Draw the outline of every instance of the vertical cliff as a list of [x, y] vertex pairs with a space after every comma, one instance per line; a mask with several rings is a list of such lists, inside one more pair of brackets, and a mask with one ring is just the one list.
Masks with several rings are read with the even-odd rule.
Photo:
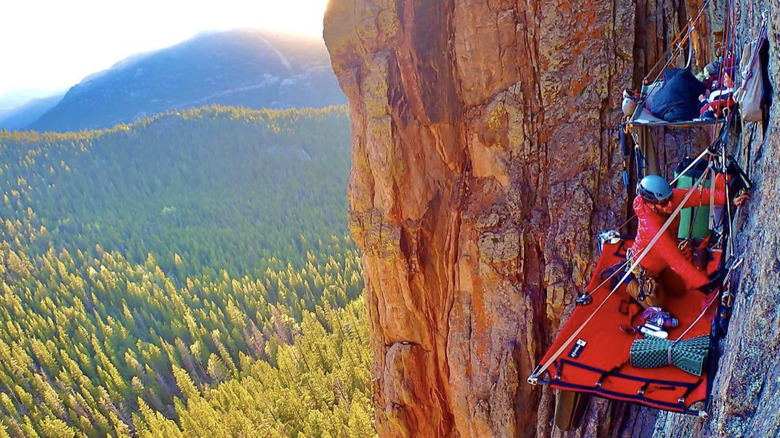
[[655, 429], [655, 437], [687, 437], [693, 435], [707, 437], [775, 437], [780, 436], [780, 328], [780, 257], [778, 251], [780, 239], [780, 206], [777, 199], [780, 192], [780, 107], [776, 96], [780, 83], [780, 0], [760, 1], [751, 0], [737, 3], [737, 16], [740, 21], [739, 35], [743, 43], [755, 37], [761, 24], [762, 16], [767, 17], [769, 52], [768, 67], [770, 84], [774, 93], [768, 119], [765, 124], [757, 123], [746, 124], [742, 137], [745, 159], [749, 155], [750, 166], [756, 186], [745, 216], [745, 223], [738, 241], [738, 251], [744, 258], [732, 320], [728, 335], [722, 345], [723, 352], [714, 386], [710, 420], [706, 422], [671, 414], [661, 415]]
[[[374, 390], [378, 432], [383, 436], [547, 436], [559, 434], [551, 425], [552, 393], [525, 384], [525, 378], [571, 310], [573, 300], [592, 272], [595, 232], [622, 224], [626, 207], [625, 191], [620, 180], [621, 161], [617, 132], [622, 88], [637, 83], [691, 13], [676, 2], [571, 0], [563, 2], [488, 0], [331, 0], [325, 19], [325, 38], [340, 85], [349, 98], [352, 117], [353, 165], [349, 186], [351, 232], [362, 251], [372, 335]], [[655, 413], [597, 401], [591, 408], [590, 420], [574, 436], [647, 435], [654, 429]]]

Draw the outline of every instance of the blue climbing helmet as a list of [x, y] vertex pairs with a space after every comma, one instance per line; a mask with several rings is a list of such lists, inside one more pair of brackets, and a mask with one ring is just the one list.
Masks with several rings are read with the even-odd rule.
[[655, 204], [664, 202], [670, 198], [673, 192], [672, 188], [668, 182], [664, 178], [657, 175], [647, 175], [641, 180], [637, 186], [637, 194], [639, 195], [647, 202]]

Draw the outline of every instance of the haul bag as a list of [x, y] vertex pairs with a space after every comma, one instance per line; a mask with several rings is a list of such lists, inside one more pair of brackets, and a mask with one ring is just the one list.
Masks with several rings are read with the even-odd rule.
[[571, 391], [559, 390], [556, 398], [555, 417], [555, 423], [558, 428], [562, 430], [571, 430], [579, 427], [583, 418], [587, 407], [590, 400], [590, 396], [586, 394]]

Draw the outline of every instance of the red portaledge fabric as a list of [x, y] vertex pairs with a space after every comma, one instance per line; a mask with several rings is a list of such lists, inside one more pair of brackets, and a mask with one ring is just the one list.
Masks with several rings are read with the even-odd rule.
[[[672, 365], [650, 369], [634, 368], [630, 362], [630, 348], [634, 339], [644, 338], [643, 334], [630, 335], [620, 330], [621, 325], [641, 325], [641, 310], [630, 323], [629, 316], [638, 312], [637, 303], [629, 304], [632, 298], [626, 293], [625, 285], [621, 285], [594, 317], [538, 380], [555, 388], [595, 394], [607, 398], [632, 402], [660, 409], [697, 415], [699, 410], [691, 409], [691, 404], [706, 400], [708, 391], [706, 365], [702, 376], [692, 375]], [[662, 275], [664, 295], [662, 299], [663, 309], [679, 320], [679, 327], [669, 330], [669, 339], [676, 340], [714, 299], [714, 295], [706, 296], [698, 291], [683, 291], [683, 280], [668, 268]], [[592, 294], [593, 303], [583, 306], [577, 306], [540, 362], [545, 363], [605, 299], [614, 286], [608, 282]], [[604, 281], [601, 272], [625, 260], [625, 250], [634, 243], [630, 240], [623, 240], [617, 244], [605, 244], [596, 269], [586, 291], [591, 290]], [[687, 339], [710, 334], [717, 307], [714, 303], [684, 337]], [[720, 261], [721, 251], [713, 250], [707, 269], [708, 273], [715, 272]], [[578, 340], [586, 342], [576, 359], [570, 356]], [[623, 275], [616, 275], [615, 282]]]

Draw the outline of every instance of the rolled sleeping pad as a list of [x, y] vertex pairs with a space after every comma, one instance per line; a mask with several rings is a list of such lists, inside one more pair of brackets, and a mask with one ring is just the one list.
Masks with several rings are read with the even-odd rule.
[[653, 336], [649, 336], [644, 339], [637, 339], [632, 343], [630, 351], [630, 358], [632, 366], [639, 368], [657, 368], [670, 365], [674, 365], [684, 371], [697, 376], [701, 376], [710, 351], [710, 339], [708, 335], [678, 341], [674, 341]]

